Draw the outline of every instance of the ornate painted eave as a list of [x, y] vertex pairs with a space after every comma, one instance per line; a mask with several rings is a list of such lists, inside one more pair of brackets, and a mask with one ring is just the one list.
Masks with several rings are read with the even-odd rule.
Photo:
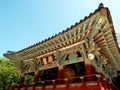
[[69, 28], [68, 28], [62, 32], [59, 33], [54, 36], [48, 38], [41, 42], [35, 44], [31, 46], [16, 52], [13, 52], [4, 54], [5, 57], [16, 62], [17, 61], [21, 61], [28, 60], [32, 58], [38, 57], [47, 53], [49, 53], [60, 49], [74, 44], [82, 41], [83, 40], [88, 39], [92, 37], [94, 38], [94, 40], [96, 43], [101, 49], [102, 53], [103, 53], [110, 59], [110, 63], [113, 63], [113, 66], [119, 70], [120, 70], [119, 66], [120, 60], [120, 50], [118, 47], [117, 38], [116, 40], [115, 32], [113, 24], [110, 13], [109, 9], [107, 7], [103, 7], [103, 6], [101, 3], [98, 8], [92, 13], [90, 13], [88, 17], [86, 17], [82, 20], [79, 21], [81, 22], [76, 23]]

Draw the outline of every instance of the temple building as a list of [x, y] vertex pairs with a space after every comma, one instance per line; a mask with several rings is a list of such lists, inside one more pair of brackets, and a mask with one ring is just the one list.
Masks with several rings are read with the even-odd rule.
[[[33, 45], [21, 50], [16, 52], [10, 51], [9, 51], [3, 55], [12, 61], [16, 64], [18, 69], [22, 74], [21, 79], [19, 85], [15, 90], [74, 90], [117, 90], [117, 88], [114, 83], [113, 79], [118, 77], [118, 73], [120, 70], [120, 50], [118, 45], [114, 28], [111, 15], [110, 16], [110, 12], [108, 8], [103, 6], [103, 4], [100, 4], [98, 8], [92, 13], [91, 13], [82, 20], [81, 20], [65, 30], [51, 37]], [[23, 85], [24, 83], [24, 76], [29, 74], [34, 76], [34, 78], [33, 82], [31, 86], [27, 86]], [[41, 84], [37, 83], [41, 82]]]

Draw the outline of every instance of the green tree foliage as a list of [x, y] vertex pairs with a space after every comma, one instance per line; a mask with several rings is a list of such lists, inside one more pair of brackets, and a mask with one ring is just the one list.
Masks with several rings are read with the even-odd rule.
[[9, 87], [11, 87], [16, 86], [20, 79], [20, 73], [16, 68], [15, 64], [4, 58], [0, 58], [0, 90], [3, 90]]
[[25, 85], [29, 86], [33, 84], [32, 83], [34, 78], [32, 75], [27, 74], [26, 76], [25, 74], [25, 82], [24, 80]]

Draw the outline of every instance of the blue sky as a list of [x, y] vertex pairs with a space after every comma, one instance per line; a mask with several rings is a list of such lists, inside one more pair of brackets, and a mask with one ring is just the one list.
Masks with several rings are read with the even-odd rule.
[[94, 10], [98, 8], [99, 3], [103, 2], [101, 3], [105, 4], [103, 5], [109, 7], [112, 17], [114, 26], [116, 33], [120, 33], [120, 9], [120, 0], [75, 0], [1, 0], [0, 3], [0, 57], [2, 57], [3, 53], [6, 53], [7, 51], [8, 50], [17, 51], [32, 45], [41, 41], [51, 36], [64, 30], [72, 25], [74, 25], [74, 23], [79, 22], [79, 20], [84, 18], [84, 17], [89, 15], [89, 13], [94, 12]]

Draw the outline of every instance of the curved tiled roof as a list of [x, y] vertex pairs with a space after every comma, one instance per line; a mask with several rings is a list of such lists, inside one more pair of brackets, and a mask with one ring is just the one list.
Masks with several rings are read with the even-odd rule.
[[[120, 63], [119, 65], [120, 59], [120, 50], [118, 46], [116, 35], [113, 24], [109, 9], [106, 7], [104, 7], [102, 3], [101, 3], [97, 9], [92, 13], [91, 13], [87, 16], [86, 16], [78, 22], [77, 22], [73, 25], [70, 26], [70, 27], [63, 31], [58, 33], [51, 37], [28, 47], [16, 52], [12, 51], [9, 51], [3, 55], [11, 60], [12, 60], [18, 64], [20, 64], [21, 61], [29, 61], [29, 62], [33, 60], [34, 61], [37, 59], [43, 58], [46, 56], [53, 54], [57, 51], [59, 51], [63, 49], [69, 48], [67, 47], [72, 47], [79, 44], [80, 45], [82, 41], [85, 42], [87, 41], [85, 40], [90, 40], [91, 36], [94, 40], [92, 41], [99, 47], [102, 54], [106, 56], [109, 60], [109, 62], [112, 66], [118, 70], [120, 70]], [[42, 66], [41, 68], [43, 69]], [[88, 41], [87, 43], [89, 43]], [[51, 65], [50, 67], [52, 67]]]

